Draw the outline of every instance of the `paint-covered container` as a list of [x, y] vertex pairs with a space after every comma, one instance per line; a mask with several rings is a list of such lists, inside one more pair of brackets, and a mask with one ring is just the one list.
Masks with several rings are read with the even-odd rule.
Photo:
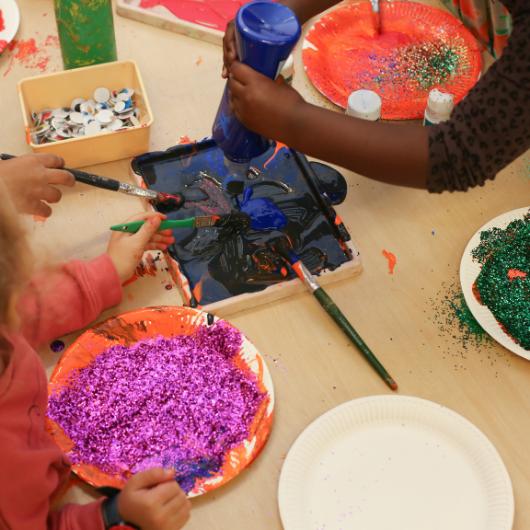
[[65, 69], [75, 68], [108, 62], [116, 61], [117, 56], [112, 7], [112, 0], [54, 0], [55, 12], [62, 55]]
[[[153, 117], [141, 76], [136, 63], [132, 61], [118, 61], [24, 79], [20, 81], [17, 88], [22, 109], [26, 138], [28, 144], [34, 152], [55, 154], [64, 158], [66, 166], [75, 168], [103, 163], [136, 156], [149, 150], [150, 131], [153, 121]], [[112, 132], [108, 131], [93, 135], [66, 139], [50, 143], [36, 144], [31, 139], [32, 112], [61, 107], [69, 107], [75, 98], [90, 98], [97, 87], [108, 87], [112, 89], [130, 88], [134, 91], [135, 105], [139, 110], [138, 125]]]
[[424, 125], [427, 126], [434, 125], [446, 121], [450, 118], [454, 105], [454, 98], [452, 94], [447, 93], [440, 91], [437, 89], [432, 89], [429, 94], [427, 105], [424, 116]]
[[382, 102], [381, 98], [376, 92], [369, 90], [361, 89], [351, 93], [348, 99], [346, 113], [347, 115], [370, 121], [375, 121], [379, 120], [381, 116]]
[[[236, 42], [239, 60], [272, 79], [276, 78], [300, 36], [301, 28], [298, 20], [292, 10], [283, 5], [268, 1], [255, 1], [241, 7], [236, 16]], [[229, 100], [229, 90], [226, 86], [213, 127], [213, 138], [229, 160], [240, 163], [244, 163], [266, 151], [269, 146], [269, 140], [249, 130], [240, 123], [230, 109]]]

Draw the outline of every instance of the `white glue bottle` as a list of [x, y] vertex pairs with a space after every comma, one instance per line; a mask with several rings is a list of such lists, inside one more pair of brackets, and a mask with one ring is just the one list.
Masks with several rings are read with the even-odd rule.
[[281, 68], [280, 73], [285, 80], [287, 84], [291, 85], [292, 83], [294, 72], [294, 59], [293, 54], [290, 54], [284, 63]]
[[380, 119], [382, 103], [380, 96], [375, 92], [369, 90], [361, 89], [351, 93], [348, 99], [346, 114], [351, 116], [370, 121], [376, 121]]
[[427, 105], [424, 115], [424, 119], [423, 124], [426, 126], [437, 124], [445, 121], [449, 119], [454, 107], [454, 99], [452, 94], [442, 92], [437, 89], [432, 89], [429, 94]]

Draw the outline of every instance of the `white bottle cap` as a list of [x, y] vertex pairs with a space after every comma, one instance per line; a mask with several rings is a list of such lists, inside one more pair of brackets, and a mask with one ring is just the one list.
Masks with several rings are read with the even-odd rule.
[[294, 73], [294, 59], [292, 54], [291, 53], [285, 61], [281, 68], [280, 73], [284, 78], [285, 80], [289, 80], [293, 77]]
[[348, 99], [348, 103], [346, 113], [347, 115], [371, 121], [377, 121], [381, 116], [382, 101], [379, 95], [373, 91], [361, 89], [351, 93]]
[[437, 89], [432, 89], [429, 93], [427, 106], [429, 113], [441, 118], [448, 118], [450, 115], [454, 107], [454, 99], [452, 94], [442, 92]]

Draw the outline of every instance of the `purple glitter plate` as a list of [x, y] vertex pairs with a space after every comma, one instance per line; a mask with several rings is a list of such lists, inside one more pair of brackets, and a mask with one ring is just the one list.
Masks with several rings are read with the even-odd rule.
[[196, 309], [181, 307], [154, 307], [133, 311], [108, 320], [83, 333], [65, 352], [53, 372], [49, 386], [48, 430], [73, 463], [73, 471], [91, 486], [121, 488], [131, 474], [154, 466], [175, 467], [177, 480], [190, 497], [197, 496], [217, 488], [232, 479], [254, 460], [268, 439], [273, 421], [274, 395], [271, 377], [263, 359], [254, 346], [232, 325]]

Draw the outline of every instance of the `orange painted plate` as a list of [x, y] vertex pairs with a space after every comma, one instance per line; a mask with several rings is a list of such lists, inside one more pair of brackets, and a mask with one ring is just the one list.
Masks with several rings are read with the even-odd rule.
[[[161, 306], [135, 310], [110, 319], [99, 324], [82, 334], [65, 352], [56, 366], [49, 383], [49, 394], [53, 395], [67, 385], [71, 373], [90, 364], [96, 357], [110, 347], [118, 344], [129, 346], [141, 340], [159, 336], [171, 337], [192, 334], [198, 327], [208, 325], [208, 314], [199, 310], [185, 307], [165, 307]], [[249, 430], [248, 438], [227, 453], [221, 470], [210, 478], [197, 479], [193, 489], [188, 493], [188, 497], [195, 497], [222, 486], [237, 475], [257, 457], [267, 440], [272, 426], [274, 403], [274, 395], [272, 379], [264, 360], [250, 341], [242, 334], [242, 345], [239, 353], [233, 361], [241, 370], [252, 372], [256, 376], [259, 388], [267, 394], [260, 407]], [[91, 465], [75, 464], [71, 468], [82, 479], [94, 487], [107, 487], [122, 488], [125, 481], [122, 476], [108, 474]], [[67, 454], [73, 444], [58, 424], [47, 417], [47, 428], [61, 449]], [[214, 317], [214, 322], [220, 320]]]
[[338, 106], [346, 109], [349, 93], [359, 89], [366, 89], [376, 91], [382, 99], [382, 118], [387, 119], [414, 119], [423, 117], [429, 91], [434, 88], [453, 94], [455, 103], [459, 102], [475, 84], [481, 74], [482, 62], [480, 45], [460, 21], [448, 12], [419, 3], [402, 1], [380, 2], [382, 30], [380, 36], [376, 31], [375, 21], [370, 1], [347, 4], [330, 12], [318, 20], [307, 33], [303, 46], [303, 60], [305, 69], [310, 80], [321, 93]]

